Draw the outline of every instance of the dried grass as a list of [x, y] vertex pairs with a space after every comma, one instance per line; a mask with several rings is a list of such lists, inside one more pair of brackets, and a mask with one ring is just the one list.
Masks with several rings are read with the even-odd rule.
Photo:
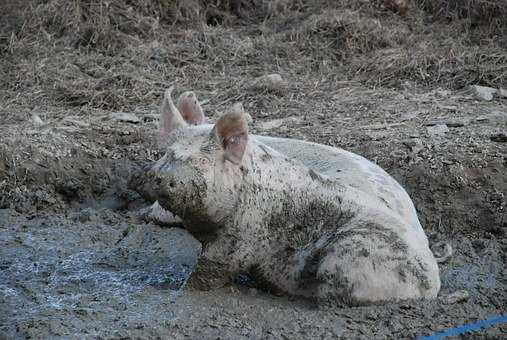
[[[414, 80], [428, 86], [437, 85], [458, 88], [474, 83], [507, 87], [507, 34], [501, 34], [507, 27], [505, 17], [507, 5], [504, 0], [469, 0], [465, 2], [446, 0], [414, 0], [406, 17], [402, 17], [384, 8], [381, 0], [321, 0], [317, 1], [253, 0], [206, 1], [202, 0], [149, 0], [142, 2], [122, 0], [50, 0], [29, 2], [23, 20], [0, 34], [1, 77], [6, 80], [0, 87], [3, 105], [54, 105], [67, 107], [86, 106], [110, 110], [126, 110], [132, 107], [155, 103], [165, 87], [176, 81], [183, 88], [191, 88], [214, 98], [218, 107], [231, 100], [240, 100], [248, 95], [257, 105], [264, 106], [262, 96], [273, 102], [277, 95], [252, 89], [249, 81], [266, 73], [276, 72], [301, 83], [324, 77], [338, 80], [357, 79], [376, 85], [397, 85], [406, 80]], [[295, 91], [304, 84], [291, 84]], [[428, 13], [436, 22], [428, 21]], [[449, 17], [446, 23], [438, 20]]]
[[415, 0], [416, 4], [436, 18], [457, 19], [469, 19], [478, 22], [484, 22], [489, 23], [494, 19], [502, 19], [505, 26], [506, 16], [507, 18], [507, 2], [502, 0]]

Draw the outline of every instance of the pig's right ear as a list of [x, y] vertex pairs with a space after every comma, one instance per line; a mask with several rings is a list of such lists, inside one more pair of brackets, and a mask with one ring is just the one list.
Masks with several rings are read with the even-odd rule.
[[187, 124], [181, 114], [174, 104], [172, 100], [171, 96], [174, 86], [172, 86], [166, 90], [163, 100], [161, 108], [161, 114], [159, 126], [159, 137], [162, 142], [166, 140], [168, 135], [174, 130], [188, 125]]
[[245, 113], [241, 104], [239, 103], [235, 105], [228, 111], [219, 118], [215, 125], [213, 130], [216, 138], [223, 150], [225, 159], [226, 159], [236, 164], [240, 164], [244, 154], [248, 140], [248, 126]]

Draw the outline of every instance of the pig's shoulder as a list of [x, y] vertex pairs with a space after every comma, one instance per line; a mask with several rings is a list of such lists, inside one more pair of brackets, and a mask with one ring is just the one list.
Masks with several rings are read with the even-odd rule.
[[[339, 148], [324, 145], [295, 139], [282, 138], [262, 136], [254, 136], [257, 141], [266, 145], [290, 158], [298, 160], [307, 166], [323, 174], [332, 178], [337, 178], [342, 177], [343, 173], [353, 173], [362, 172], [361, 169], [366, 169], [383, 172], [383, 170], [368, 160], [358, 155]], [[341, 175], [337, 175], [341, 172]]]

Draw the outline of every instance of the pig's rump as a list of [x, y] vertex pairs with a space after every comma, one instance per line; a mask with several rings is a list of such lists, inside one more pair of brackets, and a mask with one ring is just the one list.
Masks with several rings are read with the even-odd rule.
[[412, 226], [422, 232], [422, 228], [420, 224], [413, 204], [408, 194], [398, 182], [377, 165], [358, 155], [339, 148], [293, 139], [280, 138], [261, 136], [255, 136], [256, 140], [287, 156], [298, 160], [308, 167], [329, 178], [338, 180], [342, 185], [349, 186], [361, 192], [366, 197], [372, 197], [372, 204], [382, 204], [395, 212], [405, 221], [409, 221]]
[[[360, 156], [341, 149], [300, 140], [255, 136], [255, 140], [290, 158], [297, 160], [318, 173], [349, 188], [344, 195], [354, 202], [354, 217], [329, 235], [324, 232], [318, 240], [297, 251], [288, 259], [283, 250], [278, 263], [276, 255], [272, 256], [274, 263], [266, 272], [275, 273], [275, 268], [286, 268], [286, 272], [282, 271], [279, 277], [273, 274], [273, 282], [288, 284], [281, 289], [294, 292], [298, 295], [323, 297], [350, 298], [349, 303], [366, 303], [385, 300], [436, 296], [440, 288], [438, 267], [428, 246], [428, 240], [419, 222], [415, 208], [408, 194], [399, 183], [377, 165]], [[303, 277], [311, 277], [310, 285], [304, 282]], [[312, 280], [316, 280], [318, 285], [311, 284]], [[294, 265], [285, 266], [285, 261]], [[312, 267], [311, 263], [319, 263]]]

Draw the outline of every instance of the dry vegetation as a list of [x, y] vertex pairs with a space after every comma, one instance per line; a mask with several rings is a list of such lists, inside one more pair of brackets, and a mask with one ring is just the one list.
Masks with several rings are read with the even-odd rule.
[[[185, 86], [222, 96], [223, 100], [240, 99], [248, 91], [247, 80], [267, 72], [277, 71], [289, 80], [331, 78], [337, 81], [354, 79], [376, 86], [397, 86], [408, 80], [424, 85], [439, 85], [457, 89], [473, 83], [495, 86], [507, 86], [507, 3], [503, 0], [412, 0], [407, 15], [401, 16], [386, 9], [382, 0], [353, 0], [326, 1], [248, 0], [210, 1], [152, 0], [140, 2], [124, 0], [60, 0], [32, 1], [21, 5], [11, 0], [0, 5], [4, 14], [0, 32], [1, 74], [1, 110], [12, 105], [37, 106], [84, 106], [119, 110], [154, 102], [167, 84], [177, 81]], [[205, 83], [220, 89], [220, 93], [214, 93]]]

